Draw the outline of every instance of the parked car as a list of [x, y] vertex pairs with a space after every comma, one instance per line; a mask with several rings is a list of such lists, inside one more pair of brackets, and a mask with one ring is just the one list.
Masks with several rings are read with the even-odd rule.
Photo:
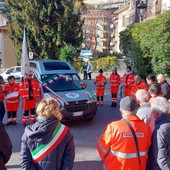
[[38, 79], [42, 86], [42, 90], [41, 88], [43, 94], [48, 94], [58, 100], [61, 106], [62, 120], [62, 122], [73, 121], [83, 119], [93, 119], [95, 115], [97, 110], [96, 99], [95, 95], [90, 91], [86, 89], [78, 74], [68, 62], [55, 60], [31, 60], [30, 63], [30, 69], [35, 73], [35, 77]]
[[7, 70], [0, 74], [4, 79], [5, 82], [7, 82], [7, 80], [8, 76], [9, 76], [13, 75], [16, 79], [16, 81], [20, 81], [21, 77], [22, 77], [21, 72], [21, 66], [17, 66], [9, 68]]

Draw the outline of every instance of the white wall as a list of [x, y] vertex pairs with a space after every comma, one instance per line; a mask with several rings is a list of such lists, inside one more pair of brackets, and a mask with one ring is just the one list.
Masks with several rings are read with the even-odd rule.
[[162, 12], [167, 11], [165, 10], [170, 10], [170, 0], [162, 0]]
[[7, 19], [3, 16], [0, 14], [0, 26], [2, 26], [6, 25], [7, 21]]

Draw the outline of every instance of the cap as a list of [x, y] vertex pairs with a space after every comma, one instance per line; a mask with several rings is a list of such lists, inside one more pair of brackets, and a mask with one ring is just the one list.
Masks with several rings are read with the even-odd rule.
[[126, 111], [133, 111], [137, 110], [138, 106], [137, 102], [131, 97], [129, 96], [124, 97], [122, 100], [121, 98], [120, 104], [120, 108], [121, 108]]

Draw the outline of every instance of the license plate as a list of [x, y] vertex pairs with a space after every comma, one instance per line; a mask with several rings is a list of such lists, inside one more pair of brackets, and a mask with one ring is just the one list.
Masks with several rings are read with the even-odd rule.
[[84, 113], [82, 112], [75, 112], [74, 111], [73, 116], [80, 116]]

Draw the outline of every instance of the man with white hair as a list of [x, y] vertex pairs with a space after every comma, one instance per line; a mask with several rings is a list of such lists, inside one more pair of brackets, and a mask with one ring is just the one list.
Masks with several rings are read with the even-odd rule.
[[89, 80], [91, 80], [91, 74], [93, 71], [93, 67], [90, 61], [88, 61], [87, 69], [87, 73], [89, 77]]
[[137, 114], [138, 117], [151, 127], [152, 132], [153, 131], [155, 119], [153, 113], [151, 112], [151, 108], [150, 106], [148, 93], [147, 91], [143, 89], [139, 89], [138, 91], [137, 89], [136, 95], [136, 99], [140, 106], [138, 109]]
[[157, 115], [157, 118], [156, 118], [154, 130], [152, 136], [152, 143], [150, 148], [149, 151], [147, 166], [147, 170], [169, 170], [170, 168], [170, 113], [169, 115], [170, 104], [165, 97], [155, 97], [151, 102], [151, 111]]
[[157, 77], [157, 80], [158, 82], [161, 86], [162, 93], [163, 97], [165, 97], [168, 101], [170, 98], [170, 86], [163, 75], [161, 74], [160, 73]]

